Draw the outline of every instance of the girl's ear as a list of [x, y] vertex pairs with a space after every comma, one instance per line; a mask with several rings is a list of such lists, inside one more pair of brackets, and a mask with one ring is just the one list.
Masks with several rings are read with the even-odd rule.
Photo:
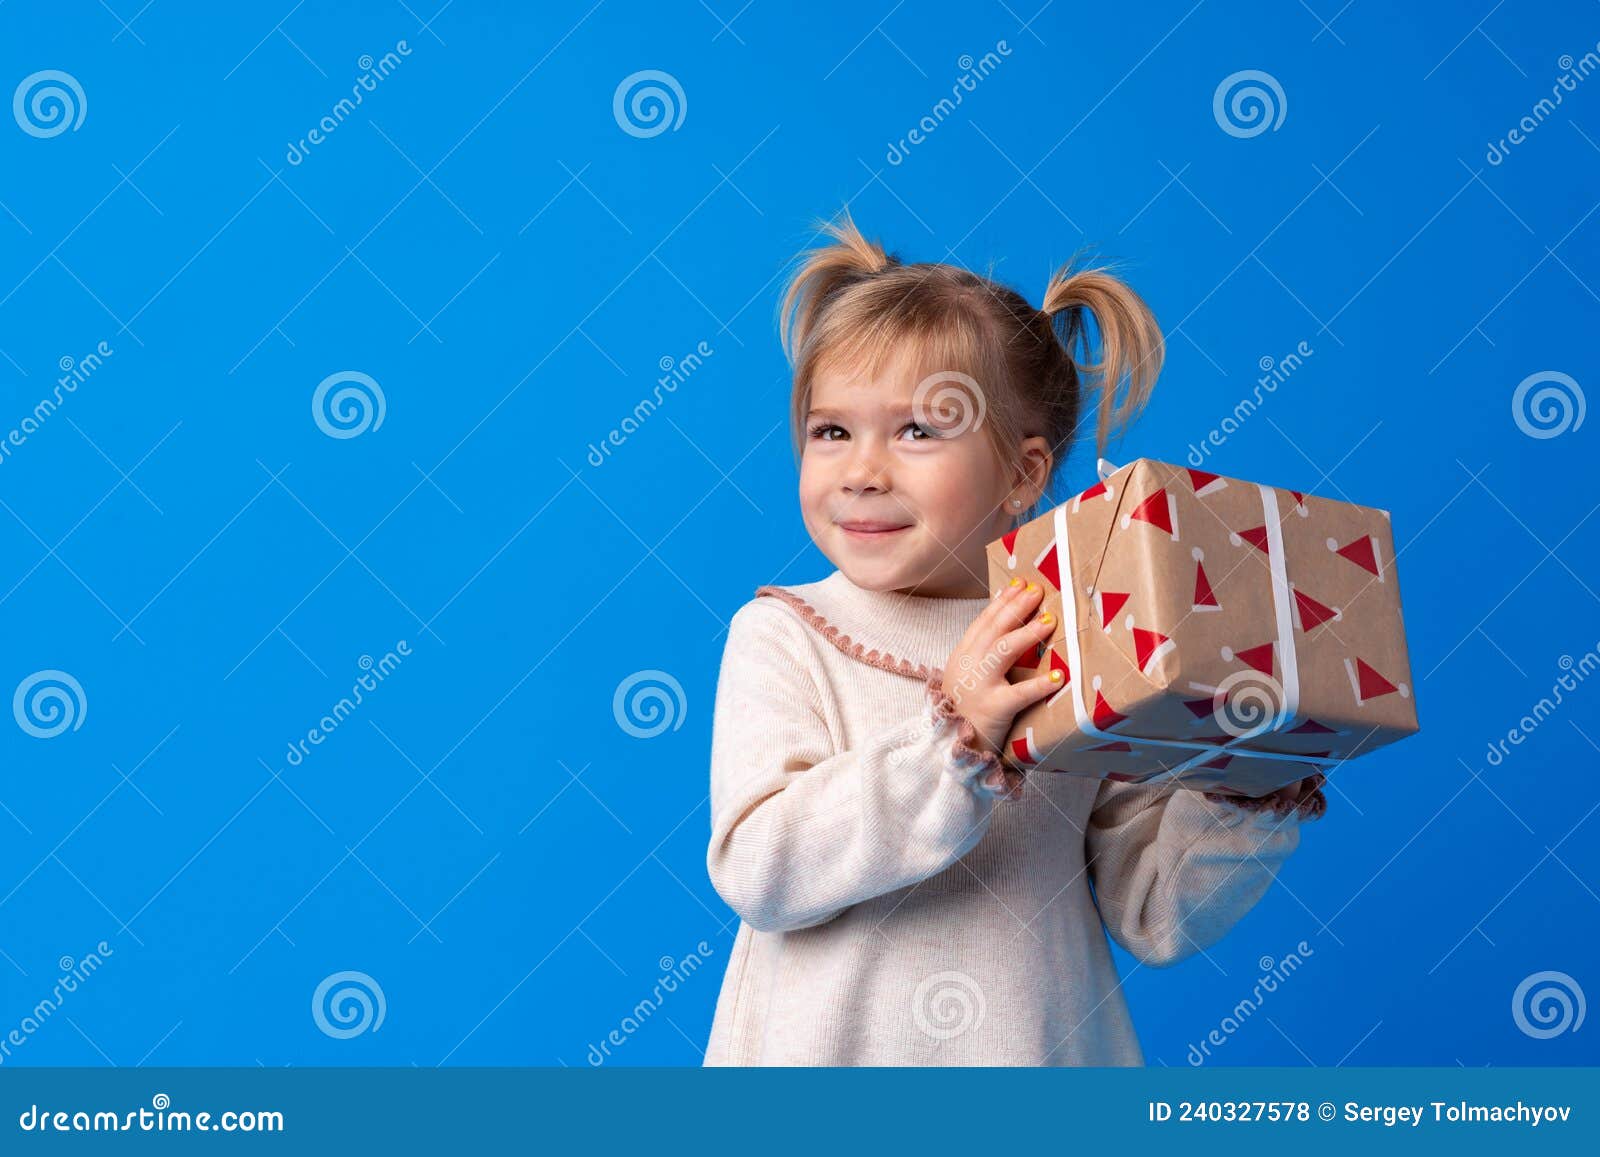
[[1053, 464], [1053, 452], [1048, 440], [1042, 436], [1027, 436], [1019, 444], [1018, 463], [1014, 484], [1016, 489], [1015, 496], [1021, 499], [1025, 510], [1033, 507], [1043, 496], [1048, 485]]

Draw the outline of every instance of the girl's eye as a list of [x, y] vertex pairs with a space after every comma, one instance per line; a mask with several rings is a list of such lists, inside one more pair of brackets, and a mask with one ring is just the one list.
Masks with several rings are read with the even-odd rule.
[[[822, 423], [808, 427], [809, 439], [823, 441], [836, 441], [848, 437], [848, 432], [836, 424]], [[936, 432], [913, 421], [902, 428], [901, 434], [909, 433], [912, 441], [937, 440], [939, 436]]]

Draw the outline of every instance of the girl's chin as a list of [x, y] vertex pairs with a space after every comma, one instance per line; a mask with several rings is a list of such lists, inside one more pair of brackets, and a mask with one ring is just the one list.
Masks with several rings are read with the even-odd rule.
[[882, 560], [865, 561], [849, 558], [833, 559], [838, 568], [856, 586], [864, 590], [891, 591], [909, 584], [907, 569]]
[[854, 585], [861, 589], [882, 592], [889, 592], [909, 590], [925, 582], [929, 569], [925, 566], [920, 567], [907, 563], [897, 563], [886, 560], [872, 560], [868, 561], [845, 559], [842, 564], [836, 562], [837, 566]]

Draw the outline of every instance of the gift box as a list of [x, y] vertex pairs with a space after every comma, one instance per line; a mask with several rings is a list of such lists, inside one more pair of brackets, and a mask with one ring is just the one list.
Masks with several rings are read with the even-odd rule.
[[1008, 676], [1014, 682], [1059, 670], [1062, 688], [1018, 714], [1001, 755], [1013, 768], [1259, 796], [1416, 732], [1419, 728], [1403, 626], [1389, 512], [1141, 458], [1119, 468], [1100, 460], [1099, 483], [987, 546], [991, 590], [1017, 578], [1041, 584], [1058, 627], [1050, 639], [1017, 659]]

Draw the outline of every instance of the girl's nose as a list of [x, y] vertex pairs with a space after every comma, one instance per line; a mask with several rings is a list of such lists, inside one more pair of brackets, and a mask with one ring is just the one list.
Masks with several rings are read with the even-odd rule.
[[863, 442], [853, 455], [846, 469], [844, 480], [845, 489], [856, 492], [872, 489], [881, 490], [887, 488], [887, 464], [879, 451]]

